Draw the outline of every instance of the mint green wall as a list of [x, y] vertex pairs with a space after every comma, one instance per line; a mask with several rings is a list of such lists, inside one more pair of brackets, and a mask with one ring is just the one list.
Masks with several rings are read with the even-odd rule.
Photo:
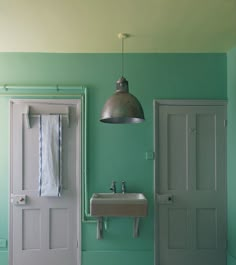
[[[143, 105], [146, 120], [144, 124], [124, 125], [115, 125], [103, 124], [99, 122], [99, 115], [105, 100], [114, 92], [115, 82], [120, 76], [120, 55], [116, 54], [51, 54], [1, 53], [0, 58], [0, 83], [12, 85], [85, 85], [88, 89], [88, 164], [89, 194], [96, 192], [108, 192], [112, 180], [120, 181], [127, 180], [127, 190], [133, 192], [144, 192], [149, 202], [149, 216], [141, 221], [140, 230], [140, 237], [135, 240], [132, 236], [132, 220], [123, 218], [110, 219], [108, 225], [109, 231], [105, 231], [103, 240], [96, 240], [96, 228], [95, 224], [82, 223], [82, 251], [83, 265], [103, 264], [107, 265], [111, 264], [118, 265], [122, 261], [123, 265], [133, 264], [140, 265], [152, 265], [154, 253], [153, 180], [153, 161], [145, 160], [145, 151], [153, 151], [153, 99], [163, 98], [180, 99], [227, 99], [227, 93], [226, 54], [125, 54], [125, 73], [130, 85], [130, 91], [138, 97]], [[0, 211], [0, 238], [7, 238], [8, 220], [8, 186], [9, 182], [8, 161], [9, 130], [8, 125], [8, 102], [3, 97], [0, 101]], [[7, 265], [7, 250], [0, 249], [0, 265]]]
[[236, 138], [235, 134], [236, 130], [236, 121], [235, 119], [236, 107], [236, 53], [236, 48], [227, 53], [227, 64], [228, 86], [228, 136], [227, 134], [228, 142], [228, 175], [227, 173], [228, 181], [228, 265], [236, 265], [236, 206], [235, 208], [236, 201], [235, 190], [236, 184], [236, 180], [235, 176], [236, 168], [235, 160], [236, 156]]

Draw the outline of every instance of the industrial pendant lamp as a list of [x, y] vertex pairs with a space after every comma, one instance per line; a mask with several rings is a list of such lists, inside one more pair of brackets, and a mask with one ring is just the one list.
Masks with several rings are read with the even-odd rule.
[[115, 92], [106, 102], [103, 108], [100, 121], [106, 123], [118, 124], [135, 123], [139, 123], [144, 121], [144, 113], [142, 107], [140, 103], [136, 97], [129, 93], [128, 82], [123, 75], [124, 69], [124, 41], [129, 35], [124, 33], [119, 33], [118, 38], [122, 40], [122, 76], [116, 83], [116, 88]]

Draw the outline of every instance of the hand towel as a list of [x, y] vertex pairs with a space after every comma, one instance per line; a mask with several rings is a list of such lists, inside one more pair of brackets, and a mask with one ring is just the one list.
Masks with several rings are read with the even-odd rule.
[[39, 196], [49, 196], [60, 197], [62, 188], [62, 115], [40, 115], [39, 126]]

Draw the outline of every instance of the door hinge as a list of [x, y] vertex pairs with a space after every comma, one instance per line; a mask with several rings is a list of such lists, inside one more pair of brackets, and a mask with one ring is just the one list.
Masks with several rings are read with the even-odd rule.
[[227, 120], [225, 118], [224, 122], [224, 126], [226, 129], [227, 125]]

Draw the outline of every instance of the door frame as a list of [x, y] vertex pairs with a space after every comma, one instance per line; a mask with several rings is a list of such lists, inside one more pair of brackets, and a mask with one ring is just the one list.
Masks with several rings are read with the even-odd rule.
[[[178, 100], [172, 99], [154, 99], [153, 102], [153, 145], [155, 157], [154, 162], [154, 198], [154, 265], [161, 265], [159, 259], [160, 255], [159, 244], [159, 232], [158, 213], [157, 192], [156, 186], [158, 177], [159, 179], [158, 170], [159, 145], [158, 138], [154, 136], [159, 130], [159, 122], [158, 124], [159, 116], [159, 108], [162, 106], [225, 106], [226, 116], [227, 118], [227, 100], [202, 100], [176, 99]], [[226, 182], [227, 180], [227, 167], [226, 170]], [[226, 145], [226, 154], [227, 152], [227, 143]], [[226, 230], [227, 228], [227, 222], [226, 224]], [[226, 194], [227, 196], [227, 189]]]
[[77, 258], [78, 264], [76, 265], [81, 265], [82, 249], [81, 226], [83, 202], [82, 185], [82, 180], [85, 169], [86, 158], [84, 156], [86, 148], [86, 137], [85, 133], [86, 129], [86, 94], [81, 93], [75, 95], [74, 94], [72, 98], [70, 94], [61, 96], [59, 98], [55, 96], [52, 99], [52, 95], [46, 95], [35, 98], [20, 97], [21, 98], [13, 98], [9, 99], [9, 120], [10, 142], [9, 140], [10, 148], [10, 152], [9, 156], [10, 161], [9, 168], [9, 172], [10, 176], [9, 181], [9, 245], [9, 265], [13, 265], [13, 214], [13, 205], [11, 201], [11, 195], [13, 190], [12, 157], [13, 148], [12, 143], [12, 130], [13, 126], [12, 121], [12, 113], [13, 104], [20, 103], [26, 103], [31, 104], [38, 103], [47, 104], [47, 103], [51, 104], [55, 103], [60, 104], [72, 104], [77, 106], [79, 110], [78, 117], [78, 125], [80, 133], [79, 142], [76, 148], [80, 158], [76, 167], [76, 187], [77, 213]]

